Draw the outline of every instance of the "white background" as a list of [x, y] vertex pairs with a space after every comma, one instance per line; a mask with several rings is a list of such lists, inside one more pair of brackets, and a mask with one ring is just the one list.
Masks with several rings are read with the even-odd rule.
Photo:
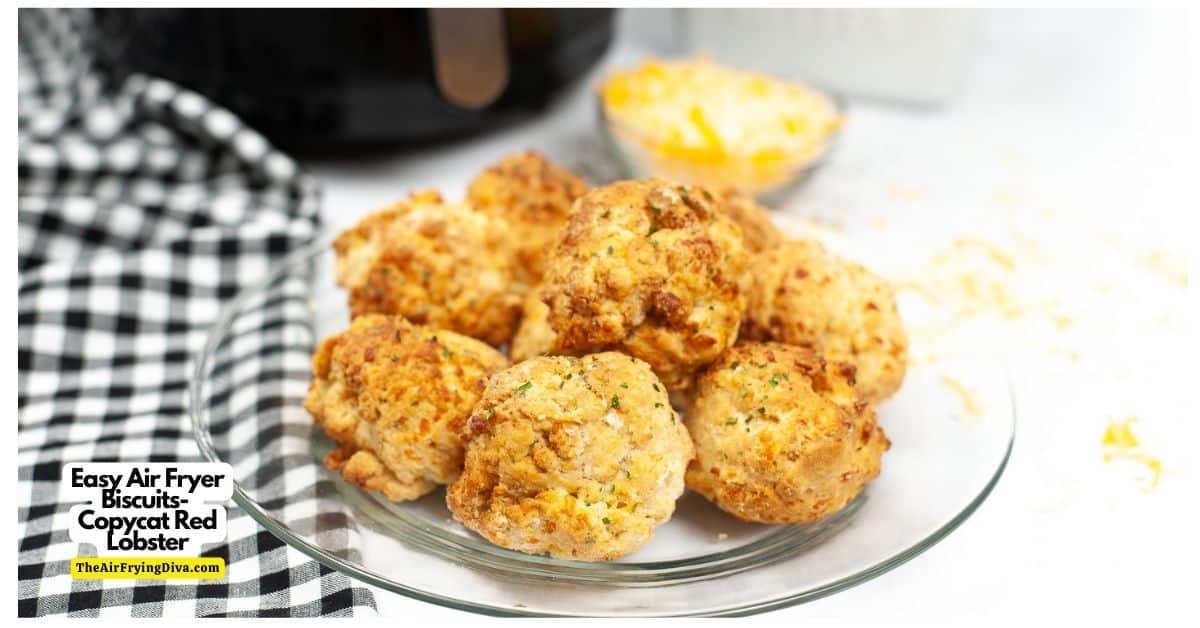
[[[1187, 259], [1195, 234], [1188, 227], [1200, 206], [1195, 189], [1200, 169], [1183, 83], [1195, 72], [1185, 51], [1184, 21], [1178, 14], [1107, 12], [991, 12], [985, 18], [977, 56], [963, 97], [943, 110], [915, 109], [856, 100], [838, 154], [816, 180], [777, 211], [783, 221], [813, 221], [883, 274], [902, 280], [922, 279], [921, 262], [957, 237], [981, 238], [1007, 248], [1018, 262], [1004, 283], [1026, 307], [1010, 318], [982, 315], [974, 332], [939, 338], [916, 335], [914, 353], [935, 354], [949, 343], [998, 342], [1008, 349], [1019, 405], [1017, 445], [1007, 474], [982, 508], [949, 538], [906, 565], [847, 592], [772, 614], [777, 622], [840, 617], [862, 622], [1035, 619], [1050, 614], [1144, 621], [1155, 616], [1178, 622], [1196, 581], [1195, 465], [1190, 462], [1200, 413], [1190, 404], [1196, 371], [1185, 300], [1189, 289]], [[304, 164], [325, 183], [325, 219], [331, 230], [348, 226], [366, 212], [418, 188], [437, 187], [456, 198], [474, 172], [508, 152], [534, 147], [572, 167], [591, 167], [604, 159], [595, 144], [592, 93], [598, 73], [535, 122], [436, 149], [365, 161], [311, 161]], [[1100, 442], [1108, 421], [1130, 416], [1146, 451], [1163, 462], [1163, 477], [1151, 489], [1146, 468], [1135, 462], [1104, 463]], [[377, 590], [380, 614], [413, 622], [443, 621], [462, 614]], [[625, 33], [605, 60], [605, 68], [639, 61], [654, 42], [644, 26]]]

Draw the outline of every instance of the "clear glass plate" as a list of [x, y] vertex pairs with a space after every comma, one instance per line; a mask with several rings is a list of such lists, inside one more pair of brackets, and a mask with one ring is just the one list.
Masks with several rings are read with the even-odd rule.
[[[205, 458], [233, 465], [236, 484], [233, 500], [271, 533], [327, 566], [387, 590], [450, 607], [497, 615], [674, 616], [742, 615], [789, 606], [846, 589], [900, 565], [944, 538], [976, 510], [1000, 478], [1011, 450], [1015, 426], [1014, 405], [1002, 360], [964, 359], [932, 369], [913, 366], [902, 390], [879, 409], [880, 421], [894, 445], [883, 459], [883, 472], [850, 507], [813, 525], [773, 526], [741, 523], [690, 492], [681, 499], [673, 519], [656, 529], [653, 540], [631, 555], [612, 563], [589, 563], [526, 555], [495, 547], [452, 521], [441, 490], [413, 503], [395, 504], [351, 486], [319, 465], [332, 444], [314, 426], [302, 406], [310, 374], [309, 358], [316, 341], [348, 325], [344, 294], [333, 282], [333, 254], [325, 242], [287, 258], [262, 284], [239, 295], [221, 315], [198, 362], [189, 397], [195, 437]], [[939, 374], [949, 371], [973, 392], [982, 416], [964, 417], [961, 398], [943, 384]]]

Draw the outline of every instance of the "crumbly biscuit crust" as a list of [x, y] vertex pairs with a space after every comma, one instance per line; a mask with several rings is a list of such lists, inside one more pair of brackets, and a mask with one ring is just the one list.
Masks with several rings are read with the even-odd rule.
[[346, 480], [367, 490], [378, 491], [393, 501], [413, 500], [454, 479], [461, 469], [463, 454], [461, 429], [482, 392], [487, 375], [508, 365], [503, 355], [484, 343], [447, 331], [414, 325], [399, 316], [364, 315], [355, 319], [349, 329], [324, 340], [313, 357], [313, 376], [305, 406], [315, 420], [340, 447], [325, 458], [327, 467], [342, 474]]
[[594, 190], [579, 200], [563, 235], [552, 255], [540, 296], [549, 308], [547, 320], [555, 334], [552, 352], [578, 354], [610, 349], [625, 352], [648, 363], [671, 390], [686, 388], [694, 372], [713, 360], [736, 341], [740, 321], [745, 309], [745, 272], [748, 261], [740, 229], [725, 213], [714, 196], [703, 188], [675, 184], [659, 179], [619, 182]]
[[624, 354], [609, 352], [580, 357], [536, 357], [494, 374], [466, 426], [467, 452], [463, 474], [447, 490], [447, 503], [457, 520], [498, 545], [523, 552], [583, 560], [612, 560], [632, 551], [650, 539], [653, 528], [669, 519], [684, 488], [683, 475], [693, 452], [691, 442], [662, 385], [647, 364]]
[[862, 266], [829, 253], [820, 243], [810, 240], [793, 240], [753, 257], [748, 273], [755, 279], [751, 285], [746, 317], [741, 334], [744, 340], [769, 340], [810, 348], [833, 360], [847, 361], [856, 365], [859, 390], [871, 401], [879, 402], [892, 395], [902, 384], [906, 372], [908, 339], [898, 311], [893, 291], [888, 283]]
[[368, 313], [399, 314], [416, 323], [450, 330], [500, 346], [514, 334], [520, 311], [521, 297], [514, 284], [512, 263], [505, 245], [504, 224], [463, 204], [446, 203], [437, 192], [425, 191], [368, 216], [335, 239], [338, 284], [347, 289], [352, 317]]
[[733, 348], [701, 374], [686, 422], [698, 453], [685, 475], [688, 486], [740, 520], [767, 523], [801, 523], [814, 521], [843, 508], [879, 473], [882, 455], [891, 445], [876, 420], [874, 408], [853, 388], [854, 367], [848, 363], [827, 361], [810, 350], [776, 343], [749, 343]]

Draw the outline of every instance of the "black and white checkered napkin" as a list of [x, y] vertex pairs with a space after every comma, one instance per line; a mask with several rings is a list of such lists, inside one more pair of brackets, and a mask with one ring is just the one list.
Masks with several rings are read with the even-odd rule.
[[[68, 504], [57, 489], [63, 463], [71, 461], [162, 461], [199, 459], [184, 405], [191, 365], [220, 309], [239, 290], [257, 282], [287, 254], [313, 240], [318, 225], [316, 188], [292, 163], [229, 113], [168, 82], [137, 75], [110, 85], [88, 55], [89, 14], [85, 11], [22, 10], [19, 15], [19, 246], [18, 615], [138, 616], [221, 615], [284, 616], [349, 615], [374, 609], [371, 593], [282, 543], [237, 508], [230, 506], [228, 541], [204, 552], [227, 559], [227, 579], [216, 581], [72, 580], [68, 561], [86, 550], [68, 539]], [[353, 554], [355, 532], [345, 514], [329, 507], [330, 486], [310, 457], [297, 454], [295, 435], [284, 429], [244, 430], [232, 425], [239, 402], [268, 418], [281, 411], [282, 397], [247, 400], [223, 393], [219, 376], [209, 399], [224, 406], [214, 412], [215, 445], [226, 456], [252, 448], [263, 463], [254, 480], [286, 504], [289, 521], [309, 515], [326, 545]], [[214, 371], [258, 383], [262, 391], [276, 378], [304, 376], [304, 356], [280, 354], [278, 334], [250, 332], [218, 355]], [[304, 311], [276, 299], [255, 312], [262, 329], [293, 328], [312, 336]], [[237, 359], [236, 370], [220, 361]]]

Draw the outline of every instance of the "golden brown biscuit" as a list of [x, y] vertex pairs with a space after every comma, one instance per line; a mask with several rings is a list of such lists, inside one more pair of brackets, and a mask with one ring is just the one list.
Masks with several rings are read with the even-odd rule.
[[736, 341], [739, 323], [745, 309], [744, 278], [748, 260], [740, 230], [719, 206], [714, 196], [703, 188], [676, 184], [658, 179], [619, 182], [593, 190], [578, 201], [564, 235], [551, 255], [541, 295], [549, 308], [548, 321], [555, 334], [552, 352], [580, 354], [613, 348], [648, 362], [670, 390], [685, 389], [693, 373], [716, 358]]
[[561, 235], [576, 199], [584, 195], [588, 189], [586, 182], [571, 172], [554, 164], [534, 150], [506, 157], [478, 174], [468, 186], [467, 202], [480, 210], [504, 221], [508, 226], [506, 238], [514, 257], [514, 277], [523, 293], [537, 284], [544, 273], [547, 254]]
[[742, 520], [766, 523], [809, 523], [843, 508], [879, 473], [881, 456], [891, 445], [876, 421], [874, 409], [853, 389], [853, 365], [826, 361], [807, 349], [779, 344], [748, 343], [734, 348], [706, 369], [697, 384], [695, 398], [685, 421], [698, 452], [686, 475], [687, 486]]
[[750, 274], [753, 279], [742, 336], [746, 340], [771, 340], [815, 349], [829, 359], [849, 361], [856, 365], [859, 390], [872, 402], [881, 402], [900, 388], [906, 371], [908, 341], [891, 288], [885, 281], [858, 264], [832, 255], [820, 243], [810, 240], [794, 240], [755, 256], [750, 264]]
[[555, 334], [548, 321], [549, 309], [541, 299], [540, 288], [529, 291], [525, 299], [521, 322], [511, 344], [510, 351], [511, 360], [515, 363], [520, 362], [533, 357], [550, 354], [554, 343]]
[[536, 357], [494, 374], [468, 422], [466, 460], [462, 476], [447, 489], [447, 504], [457, 520], [497, 545], [522, 552], [582, 560], [612, 560], [632, 551], [650, 539], [653, 528], [669, 519], [684, 488], [683, 476], [694, 451], [685, 429], [668, 402], [665, 389], [646, 363], [626, 355], [610, 352], [577, 358], [564, 356]]
[[428, 190], [374, 213], [340, 235], [333, 244], [337, 255], [337, 281], [349, 291], [349, 305], [353, 317], [368, 313], [401, 314], [413, 322], [458, 332], [500, 346], [512, 337], [519, 315], [521, 298], [513, 284], [513, 270], [504, 244], [505, 228], [502, 222], [462, 205], [445, 203], [439, 194]]
[[757, 253], [777, 246], [785, 240], [782, 233], [773, 222], [767, 210], [756, 202], [751, 196], [742, 193], [733, 188], [728, 188], [720, 194], [724, 208], [734, 222], [741, 228], [746, 248], [751, 253]]
[[508, 365], [504, 356], [488, 345], [456, 333], [413, 325], [399, 316], [365, 315], [356, 318], [348, 329], [325, 340], [313, 356], [314, 377], [304, 406], [340, 447], [325, 459], [329, 469], [341, 472], [346, 480], [367, 490], [379, 491], [393, 501], [415, 499], [456, 478], [461, 469], [463, 454], [461, 427], [483, 390], [486, 376]]

